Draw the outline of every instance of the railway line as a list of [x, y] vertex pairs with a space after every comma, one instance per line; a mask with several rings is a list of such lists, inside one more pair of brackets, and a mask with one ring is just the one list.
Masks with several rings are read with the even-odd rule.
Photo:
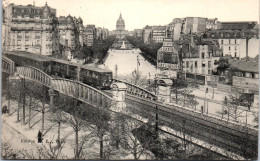
[[[126, 103], [128, 108], [133, 112], [137, 114], [147, 118], [153, 121], [155, 120], [155, 115], [159, 113], [159, 121], [161, 125], [165, 125], [175, 130], [191, 135], [195, 138], [206, 141], [206, 142], [237, 154], [247, 159], [249, 158], [251, 159], [257, 156], [258, 146], [257, 148], [258, 134], [258, 130], [243, 126], [235, 123], [229, 122], [212, 117], [208, 115], [203, 115], [198, 112], [178, 106], [168, 105], [164, 105], [155, 101], [147, 99], [152, 95], [143, 90], [133, 86], [128, 85], [134, 89], [127, 92], [126, 95]], [[39, 76], [44, 76], [44, 73], [38, 71]], [[111, 95], [111, 91], [102, 91]], [[140, 95], [133, 95], [140, 92], [145, 93]], [[95, 101], [89, 100], [90, 102], [95, 104]], [[136, 93], [132, 94], [128, 94], [132, 92], [131, 91]], [[37, 69], [31, 69], [35, 71]], [[69, 65], [66, 69], [68, 69]]]
[[156, 104], [158, 108], [157, 111], [159, 115], [159, 121], [160, 123], [176, 130], [184, 132], [194, 137], [205, 141], [213, 145], [220, 147], [237, 154], [246, 158], [251, 158], [257, 155], [257, 143], [258, 137], [257, 130], [246, 127], [241, 128], [231, 127], [233, 125], [226, 126], [231, 123], [225, 121], [221, 121], [217, 122], [213, 120], [208, 118], [210, 116], [203, 115], [196, 112], [192, 112], [176, 106], [165, 106], [153, 101], [137, 98], [133, 96], [127, 94], [126, 101], [128, 107], [140, 115], [144, 117], [153, 118], [155, 121], [156, 108]]

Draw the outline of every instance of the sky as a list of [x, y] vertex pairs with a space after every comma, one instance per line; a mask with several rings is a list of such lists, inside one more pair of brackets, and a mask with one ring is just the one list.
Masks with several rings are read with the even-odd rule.
[[259, 0], [8, 0], [4, 0], [3, 4], [6, 5], [12, 3], [19, 5], [26, 5], [31, 4], [35, 1], [35, 6], [44, 6], [46, 1], [50, 7], [55, 8], [57, 12], [57, 16], [65, 16], [69, 15], [82, 18], [84, 26], [88, 24], [94, 24], [98, 27], [104, 27], [110, 30], [115, 30], [116, 26], [116, 22], [121, 12], [126, 26], [126, 30], [140, 29], [148, 25], [165, 25], [170, 23], [174, 18], [195, 17], [218, 18], [219, 21], [255, 21], [259, 22]]

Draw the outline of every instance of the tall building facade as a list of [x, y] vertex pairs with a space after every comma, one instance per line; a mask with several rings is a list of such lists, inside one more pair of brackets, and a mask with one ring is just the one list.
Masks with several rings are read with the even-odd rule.
[[87, 25], [84, 29], [84, 42], [87, 46], [91, 46], [93, 45], [96, 33], [96, 30], [95, 25]]
[[176, 43], [175, 44], [172, 38], [165, 38], [163, 42], [163, 46], [158, 50], [157, 55], [157, 67], [161, 69], [178, 70], [179, 56], [178, 57], [180, 48], [178, 47]]
[[[249, 55], [250, 53], [253, 57], [257, 55], [252, 53], [259, 53], [259, 38], [258, 33], [248, 30], [243, 31], [237, 30], [211, 30], [213, 31], [208, 31], [202, 34], [205, 39], [210, 39], [218, 41], [219, 46], [222, 50], [223, 51], [223, 55], [229, 55], [233, 57], [234, 58], [238, 58], [240, 59], [246, 56], [246, 38], [250, 39], [249, 40], [248, 42], [249, 50]], [[253, 49], [257, 49], [255, 51], [251, 50]]]
[[148, 26], [145, 26], [142, 33], [142, 37], [144, 41], [145, 44], [150, 44], [152, 41], [152, 27], [147, 25]]
[[3, 35], [3, 46], [4, 50], [15, 51], [26, 51], [41, 55], [53, 55], [59, 53], [59, 39], [57, 25], [58, 25], [58, 21], [56, 17], [56, 9], [49, 7], [47, 3], [42, 7], [37, 7], [33, 5], [22, 6], [20, 5], [14, 5], [13, 3], [4, 8], [4, 15], [3, 24], [4, 28]]
[[[82, 41], [83, 39], [84, 38], [79, 38], [80, 33], [82, 35], [83, 30], [83, 26], [81, 18], [78, 20], [69, 15], [67, 17], [63, 16], [61, 16], [58, 18], [59, 22], [59, 27], [58, 25], [60, 37], [60, 44], [73, 50], [78, 44], [82, 44], [83, 42], [80, 42], [80, 40]], [[76, 23], [78, 22], [78, 24]]]
[[184, 18], [176, 18], [168, 25], [169, 29], [170, 30], [172, 35], [171, 36], [174, 40], [178, 40], [180, 39], [182, 35], [184, 35], [192, 33], [199, 33], [207, 31], [205, 30], [210, 30], [219, 29], [220, 27], [220, 23], [217, 18], [213, 19], [211, 19], [200, 17], [188, 17]]
[[166, 39], [166, 26], [152, 26], [152, 42], [157, 43], [162, 43], [164, 39], [165, 37]]
[[126, 33], [125, 28], [125, 23], [122, 17], [121, 12], [118, 21], [117, 19], [116, 26], [116, 38], [121, 39], [125, 38]]

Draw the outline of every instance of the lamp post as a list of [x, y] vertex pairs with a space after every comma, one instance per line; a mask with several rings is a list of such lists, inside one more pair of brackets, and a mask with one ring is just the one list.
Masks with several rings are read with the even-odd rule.
[[[155, 129], [157, 134], [158, 134], [158, 107], [156, 103], [156, 123], [155, 127], [156, 125]], [[157, 92], [157, 81], [155, 78], [154, 82], [155, 92], [155, 101], [157, 102], [158, 101]]]
[[151, 72], [148, 73], [149, 79], [149, 86], [150, 84], [150, 75], [151, 77], [150, 73]]
[[[157, 140], [158, 142], [158, 108], [157, 104], [156, 105], [156, 118], [155, 131], [155, 135], [156, 141], [155, 142], [156, 150], [158, 147], [157, 142], [158, 144]], [[155, 94], [155, 99], [156, 103], [157, 103], [158, 98], [157, 97], [157, 81], [158, 80], [154, 79]], [[157, 152], [155, 155], [155, 160], [157, 160], [158, 159]]]

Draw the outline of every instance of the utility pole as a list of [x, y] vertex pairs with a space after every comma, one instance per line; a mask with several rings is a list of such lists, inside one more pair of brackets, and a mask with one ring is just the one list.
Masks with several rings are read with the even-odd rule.
[[[156, 114], [155, 129], [155, 139], [156, 137], [155, 144], [157, 150], [158, 147], [158, 107], [156, 103]], [[155, 94], [155, 98], [157, 100], [155, 100], [157, 104], [158, 99], [157, 94], [157, 82], [155, 78], [154, 80]], [[159, 159], [158, 158], [158, 154], [156, 152], [155, 156], [155, 160]]]
[[115, 68], [115, 79], [117, 79], [117, 77], [118, 67], [116, 63]]
[[139, 60], [139, 56], [137, 54], [137, 68], [136, 73], [135, 84], [136, 84], [138, 79], [139, 67], [140, 63]]
[[20, 79], [22, 80], [23, 86], [23, 124], [25, 124], [25, 107], [26, 95], [25, 82], [25, 78]]

